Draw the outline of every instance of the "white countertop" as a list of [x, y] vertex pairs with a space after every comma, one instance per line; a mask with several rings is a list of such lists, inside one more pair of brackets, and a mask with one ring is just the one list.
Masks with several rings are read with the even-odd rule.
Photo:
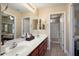
[[34, 37], [36, 38], [30, 41], [25, 41], [24, 42], [24, 38], [17, 38], [23, 40], [23, 41], [20, 41], [16, 47], [12, 49], [7, 53], [2, 56], [17, 56], [15, 55], [20, 56], [26, 56], [30, 54], [40, 43], [44, 41], [47, 36], [48, 35], [43, 34], [38, 37]]

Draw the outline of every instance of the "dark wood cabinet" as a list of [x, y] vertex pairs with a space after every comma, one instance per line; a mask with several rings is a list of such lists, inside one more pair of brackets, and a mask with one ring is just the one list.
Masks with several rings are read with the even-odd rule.
[[46, 38], [43, 42], [30, 53], [29, 56], [44, 56], [47, 50], [47, 39], [49, 38]]
[[28, 56], [38, 56], [38, 48], [37, 48]]
[[39, 45], [38, 50], [39, 48], [39, 56], [41, 56], [45, 55], [45, 53], [47, 49], [47, 39], [46, 39]]

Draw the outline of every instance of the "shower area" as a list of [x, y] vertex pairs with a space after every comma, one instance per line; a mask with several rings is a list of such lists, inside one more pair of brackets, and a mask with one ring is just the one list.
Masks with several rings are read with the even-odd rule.
[[64, 48], [64, 18], [63, 13], [59, 13], [61, 14], [51, 14], [50, 17], [50, 35], [51, 43], [50, 41], [52, 47], [54, 44], [58, 44], [63, 50]]

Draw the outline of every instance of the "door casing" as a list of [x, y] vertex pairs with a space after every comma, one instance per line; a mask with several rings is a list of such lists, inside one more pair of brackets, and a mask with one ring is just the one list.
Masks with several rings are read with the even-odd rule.
[[65, 54], [67, 50], [66, 49], [66, 15], [64, 11], [60, 11], [62, 12], [54, 12], [49, 14], [49, 17], [48, 22], [49, 20], [48, 25], [48, 30], [49, 34], [48, 35], [48, 47], [49, 45], [48, 49], [52, 48], [51, 47], [50, 41], [51, 43], [50, 34], [50, 14], [64, 14], [64, 50]]

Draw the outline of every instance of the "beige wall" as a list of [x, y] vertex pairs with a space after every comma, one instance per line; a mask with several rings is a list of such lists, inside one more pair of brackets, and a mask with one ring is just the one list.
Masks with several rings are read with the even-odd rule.
[[[49, 32], [48, 33], [49, 25], [48, 27], [49, 23], [48, 25], [49, 19], [49, 15], [56, 12], [65, 12], [66, 16], [66, 50], [69, 51], [69, 29], [68, 25], [69, 27], [68, 14], [68, 5], [62, 5], [60, 6], [56, 5], [58, 6], [53, 6], [47, 7], [47, 6], [43, 8], [37, 10], [39, 11], [38, 14], [27, 13], [23, 13], [22, 16], [22, 17], [27, 16], [33, 17], [37, 17], [41, 18], [46, 21], [46, 29], [44, 30], [40, 30], [43, 32], [40, 32], [39, 33], [44, 33], [48, 34]], [[38, 33], [38, 32], [38, 31], [35, 31], [31, 30], [32, 33]], [[31, 20], [33, 19], [32, 17]]]
[[22, 19], [26, 17], [30, 17], [30, 32], [34, 35], [38, 34], [38, 31], [37, 30], [33, 30], [32, 27], [32, 21], [34, 18], [38, 18], [38, 17], [37, 13], [34, 14], [30, 12], [26, 12], [28, 13], [22, 13], [21, 15]]
[[[66, 13], [66, 8], [67, 6], [51, 6], [51, 7], [42, 8], [39, 10], [39, 16], [42, 17], [44, 20], [46, 20], [47, 22], [49, 21], [50, 14], [55, 13], [55, 12], [65, 12]], [[49, 27], [47, 27], [46, 32], [48, 32], [48, 29]], [[47, 25], [48, 25], [48, 22]], [[48, 33], [47, 34], [48, 34]]]
[[[69, 52], [69, 27], [68, 26], [69, 26], [69, 21], [68, 21], [68, 5], [64, 5], [64, 6], [52, 6], [52, 7], [46, 7], [46, 8], [42, 8], [39, 10], [39, 16], [45, 19], [44, 20], [46, 20], [47, 22], [49, 21], [49, 15], [56, 12], [62, 12], [62, 11], [65, 12], [66, 15], [66, 49]], [[47, 27], [46, 32], [48, 32], [48, 29], [49, 27]], [[48, 33], [47, 33], [48, 34]]]

